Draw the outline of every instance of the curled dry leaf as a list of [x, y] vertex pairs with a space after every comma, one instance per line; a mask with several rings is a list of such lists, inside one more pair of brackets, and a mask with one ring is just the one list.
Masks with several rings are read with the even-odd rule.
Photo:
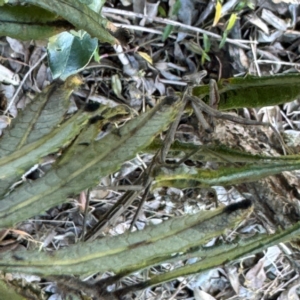
[[[145, 24], [152, 23], [152, 22], [151, 18], [156, 17], [158, 13], [158, 9], [160, 2], [160, 1], [155, 2], [157, 3], [152, 3], [147, 1], [146, 2], [144, 10], [144, 14], [147, 15], [147, 18], [142, 19], [140, 22], [140, 26], [145, 26]], [[143, 1], [138, 0], [137, 2], [138, 2], [142, 3]]]
[[272, 43], [278, 38], [281, 36], [282, 36], [282, 32], [278, 31], [276, 31], [269, 35], [264, 33], [260, 31], [258, 31], [258, 39], [257, 37], [258, 42], [267, 43]]
[[261, 29], [264, 33], [268, 35], [269, 33], [269, 29], [265, 22], [262, 21], [261, 18], [260, 18], [255, 14], [249, 14], [246, 18], [249, 22]]
[[7, 83], [5, 84], [19, 85], [20, 81], [18, 74], [16, 74], [11, 71], [7, 68], [2, 65], [0, 65], [0, 82]]
[[278, 123], [282, 121], [282, 119], [279, 106], [268, 106], [270, 107], [265, 107], [260, 109], [257, 114], [260, 118], [258, 118], [264, 122], [272, 122]]
[[25, 56], [25, 52], [26, 52], [24, 45], [19, 41], [15, 39], [8, 37], [6, 37], [7, 40], [12, 50], [16, 53], [21, 54]]
[[287, 22], [278, 17], [273, 13], [269, 10], [265, 9], [262, 10], [261, 18], [269, 24], [275, 28], [281, 31], [286, 31], [289, 26], [290, 28], [290, 24]]
[[153, 64], [152, 58], [145, 52], [138, 51], [137, 53], [144, 59], [148, 62], [148, 63]]
[[213, 297], [207, 293], [203, 291], [198, 288], [195, 288], [194, 290], [194, 294], [195, 300], [215, 300], [217, 299]]
[[264, 261], [262, 260], [260, 260], [257, 264], [248, 271], [245, 277], [246, 281], [245, 283], [247, 287], [248, 287], [253, 290], [256, 290], [262, 288], [266, 279], [266, 274], [264, 270]]
[[226, 269], [227, 271], [227, 275], [231, 285], [237, 295], [239, 295], [240, 285], [239, 279], [239, 275], [237, 271], [237, 268], [232, 266], [228, 266]]
[[300, 285], [300, 281], [299, 279], [294, 282], [294, 283], [289, 285], [287, 289], [281, 294], [277, 300], [287, 300], [285, 299], [294, 300], [299, 300], [298, 292], [297, 291]]

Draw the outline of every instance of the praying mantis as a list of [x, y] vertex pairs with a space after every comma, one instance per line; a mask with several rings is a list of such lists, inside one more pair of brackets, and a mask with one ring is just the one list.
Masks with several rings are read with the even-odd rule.
[[[147, 178], [143, 183], [145, 187], [145, 192], [138, 209], [140, 209], [148, 194], [153, 180], [153, 169], [161, 168], [162, 165], [165, 165], [166, 158], [174, 139], [175, 133], [185, 108], [190, 103], [201, 125], [205, 130], [207, 132], [211, 133], [213, 129], [209, 125], [204, 117], [204, 113], [213, 118], [219, 118], [246, 125], [265, 126], [272, 126], [269, 123], [250, 120], [234, 115], [221, 112], [213, 107], [217, 107], [220, 98], [216, 81], [211, 79], [209, 83], [209, 101], [210, 105], [208, 105], [200, 98], [192, 95], [193, 91], [192, 92], [193, 87], [189, 87], [183, 92], [175, 120], [171, 123], [170, 127], [165, 137], [162, 147], [156, 154], [150, 166], [147, 171]], [[105, 226], [112, 224], [117, 217], [134, 201], [140, 192], [138, 191], [128, 191], [98, 222], [86, 235], [84, 239], [87, 240], [91, 240], [95, 238]], [[177, 165], [180, 165], [190, 155], [185, 156]], [[136, 221], [138, 213], [137, 213], [132, 224]], [[203, 71], [202, 76], [206, 76], [206, 71]], [[171, 97], [177, 97], [174, 92]]]
[[[162, 148], [160, 156], [160, 162], [165, 162], [166, 156], [169, 150], [174, 138], [176, 129], [178, 125], [185, 106], [190, 103], [199, 122], [206, 132], [211, 133], [213, 130], [211, 126], [207, 122], [203, 114], [204, 113], [211, 118], [218, 118], [228, 120], [237, 123], [247, 125], [255, 125], [270, 126], [269, 123], [246, 119], [235, 115], [229, 114], [224, 113], [216, 109], [220, 100], [220, 97], [217, 84], [214, 79], [210, 79], [208, 87], [209, 87], [209, 106], [199, 97], [193, 95], [193, 87], [189, 86], [183, 94], [183, 98], [182, 100], [183, 104], [180, 110], [176, 119], [172, 124], [165, 139], [163, 148]], [[206, 76], [206, 72], [205, 70], [201, 76]]]

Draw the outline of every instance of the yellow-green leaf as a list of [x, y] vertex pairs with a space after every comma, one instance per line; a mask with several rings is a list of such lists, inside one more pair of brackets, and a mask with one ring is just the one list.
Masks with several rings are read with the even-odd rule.
[[233, 27], [234, 26], [237, 19], [237, 15], [236, 13], [232, 13], [228, 22], [226, 29], [226, 31], [230, 31]]
[[215, 11], [216, 9], [215, 13], [214, 22], [213, 21], [213, 26], [216, 26], [219, 21], [219, 20], [221, 17], [222, 4], [218, 1], [216, 4]]
[[112, 76], [112, 87], [114, 92], [118, 97], [122, 97], [122, 84], [120, 79], [118, 75], [116, 74]]
[[147, 54], [148, 53], [138, 51], [138, 54], [149, 63], [152, 64], [153, 64], [152, 58]]

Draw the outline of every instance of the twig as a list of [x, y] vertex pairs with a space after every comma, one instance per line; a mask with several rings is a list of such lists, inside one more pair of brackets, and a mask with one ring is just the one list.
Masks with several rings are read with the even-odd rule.
[[23, 85], [27, 78], [31, 73], [43, 60], [47, 55], [47, 53], [43, 53], [45, 54], [32, 66], [30, 68], [26, 74], [25, 75], [23, 79], [17, 89], [14, 95], [10, 101], [9, 104], [4, 112], [4, 114], [8, 114], [7, 113], [11, 107], [15, 100]]
[[[183, 28], [209, 36], [218, 40], [222, 40], [222, 36], [203, 29], [188, 25], [175, 21], [158, 17], [149, 17], [146, 15], [123, 10], [115, 9], [113, 8], [103, 7], [102, 12], [105, 16], [106, 13], [111, 13], [125, 15], [131, 17], [146, 18], [163, 24], [167, 24], [180, 27]], [[228, 38], [227, 37], [226, 42], [227, 42], [248, 50], [251, 48], [245, 44], [249, 44], [253, 43], [253, 42], [246, 40], [235, 40]], [[122, 26], [126, 27], [129, 26], [125, 24]]]
[[256, 45], [252, 44], [251, 43], [251, 48], [253, 56], [254, 62], [257, 72], [258, 76], [261, 77], [261, 74], [259, 66], [257, 60], [257, 51], [256, 51], [257, 49]]
[[[135, 25], [131, 25], [119, 23], [114, 23], [115, 26], [120, 27], [121, 27], [137, 31], [140, 31], [152, 33], [161, 35], [164, 33], [160, 30], [159, 30], [151, 28], [144, 27]], [[177, 38], [173, 35], [168, 36], [175, 39]]]
[[257, 60], [258, 65], [259, 64], [264, 64], [262, 63], [269, 64], [277, 64], [289, 66], [294, 67], [300, 67], [300, 63], [286, 62], [280, 61], [264, 60]]

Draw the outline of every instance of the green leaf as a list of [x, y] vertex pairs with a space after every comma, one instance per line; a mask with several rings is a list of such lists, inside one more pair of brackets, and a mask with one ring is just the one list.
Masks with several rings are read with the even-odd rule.
[[7, 36], [22, 40], [30, 40], [34, 39], [43, 40], [47, 38], [57, 34], [70, 28], [70, 24], [66, 22], [62, 22], [58, 20], [58, 16], [46, 10], [36, 6], [24, 6], [16, 5], [12, 6], [8, 5], [4, 5], [1, 9], [0, 18], [0, 35]]
[[237, 18], [237, 14], [234, 13], [232, 14], [231, 15], [226, 28], [222, 36], [222, 39], [219, 45], [220, 50], [224, 45], [226, 41], [228, 34], [232, 28], [235, 24]]
[[209, 37], [205, 34], [203, 34], [203, 40], [204, 50], [206, 53], [210, 51], [211, 45]]
[[2, 6], [8, 2], [10, 0], [0, 0], [0, 6]]
[[225, 31], [228, 32], [232, 29], [236, 22], [237, 18], [237, 14], [233, 13], [232, 13], [229, 20], [226, 28]]
[[[236, 109], [245, 107], [254, 108], [280, 104], [292, 101], [300, 96], [300, 74], [296, 73], [294, 74], [284, 74], [280, 75], [259, 77], [249, 76], [242, 78], [237, 78], [223, 79], [218, 82], [218, 89], [220, 96], [220, 100], [217, 107], [221, 110], [225, 110]], [[193, 88], [193, 95], [201, 98], [207, 103], [209, 103], [209, 87], [207, 86], [197, 86]]]
[[222, 7], [222, 5], [220, 1], [218, 0], [215, 6], [215, 14], [214, 19], [212, 27], [213, 25], [213, 27], [217, 25], [221, 17]]
[[0, 179], [0, 195], [5, 194], [9, 187], [19, 179], [30, 168], [39, 162], [42, 157], [59, 149], [66, 146], [80, 132], [82, 128], [86, 124], [89, 117], [88, 113], [81, 113], [72, 117], [62, 124], [63, 119], [69, 105], [69, 98], [71, 93], [81, 82], [76, 78], [70, 78], [63, 84], [59, 84], [55, 83], [47, 88], [40, 94], [26, 107], [24, 111], [20, 112], [17, 118], [13, 120], [11, 125], [3, 134], [0, 140], [0, 166], [1, 170]]
[[106, 1], [107, 0], [92, 0], [89, 2], [91, 2], [89, 5], [88, 4], [89, 8], [98, 13], [100, 13]]
[[15, 287], [9, 284], [7, 280], [0, 280], [0, 292], [2, 299], [17, 300], [24, 300], [29, 299], [22, 296], [17, 292]]
[[91, 38], [89, 34], [85, 33], [81, 38], [67, 32], [64, 32], [60, 34], [50, 38], [48, 45], [48, 51], [49, 65], [54, 79], [59, 77], [64, 80], [71, 75], [75, 74], [82, 70], [89, 62], [93, 56], [97, 48], [98, 42], [96, 38]]
[[7, 22], [11, 23], [16, 22], [30, 24], [45, 24], [50, 22], [54, 22], [58, 19], [57, 15], [49, 11], [44, 9], [37, 6], [25, 6], [17, 5], [13, 6], [9, 5], [5, 5], [1, 7], [0, 22]]
[[176, 1], [173, 7], [172, 6], [171, 16], [176, 15], [177, 15], [181, 7], [181, 3], [180, 0], [176, 0]]
[[[232, 228], [244, 219], [251, 211], [251, 207], [236, 208], [233, 212], [226, 211], [222, 208], [213, 210], [171, 219], [157, 226], [148, 226], [144, 230], [117, 236], [105, 238], [98, 241], [91, 242], [84, 245], [80, 243], [58, 251], [57, 250], [54, 257], [49, 256], [47, 253], [35, 251], [31, 252], [27, 251], [12, 252], [10, 251], [0, 256], [0, 266], [2, 271], [9, 272], [13, 272], [32, 273], [41, 275], [80, 274], [86, 275], [98, 272], [112, 271], [116, 273], [127, 272], [147, 267], [172, 258], [175, 254], [179, 257], [194, 248], [203, 245], [212, 238], [220, 235], [228, 228]], [[55, 265], [53, 262], [55, 256]]]
[[[180, 101], [170, 104], [170, 99], [166, 99], [146, 113], [127, 123], [121, 128], [114, 131], [107, 135], [99, 141], [93, 140], [92, 136], [97, 128], [97, 123], [90, 125], [86, 131], [82, 131], [75, 141], [68, 149], [61, 158], [45, 176], [33, 182], [34, 184], [24, 184], [6, 197], [1, 201], [0, 212], [0, 228], [4, 226], [9, 226], [38, 214], [56, 205], [65, 201], [68, 196], [78, 193], [87, 188], [96, 185], [100, 177], [106, 176], [117, 170], [122, 163], [132, 158], [140, 151], [151, 142], [155, 135], [165, 130], [175, 117], [177, 113]], [[76, 143], [80, 139], [91, 140], [90, 143]]]
[[82, 4], [89, 5], [91, 4], [95, 1], [93, 0], [79, 0], [79, 2], [84, 3]]
[[292, 171], [300, 169], [300, 156], [296, 157], [292, 156], [290, 160], [282, 161], [280, 158], [278, 161], [272, 160], [271, 162], [245, 166], [246, 167], [222, 167], [217, 170], [203, 170], [192, 167], [184, 166], [173, 169], [161, 168], [158, 172], [157, 170], [155, 181], [152, 188], [154, 189], [160, 187], [175, 187], [180, 189], [184, 188], [207, 187], [217, 185], [227, 186], [230, 185], [256, 181], [265, 177], [277, 174], [286, 171]]
[[[173, 25], [168, 24], [165, 28], [162, 36], [162, 40], [163, 42], [168, 38], [171, 33], [173, 29]], [[177, 15], [181, 7], [181, 3], [180, 0], [176, 0], [176, 1], [172, 9], [170, 17], [175, 16]]]
[[225, 44], [227, 38], [227, 34], [229, 34], [225, 31], [222, 36], [221, 42], [220, 42], [219, 47], [221, 50], [222, 48]]
[[173, 29], [173, 25], [168, 24], [165, 28], [162, 36], [162, 41], [165, 42], [167, 38], [168, 38], [171, 33]]
[[0, 159], [7, 157], [10, 154], [20, 149], [24, 146], [34, 142], [40, 139], [51, 132], [56, 126], [61, 123], [69, 105], [69, 98], [74, 89], [78, 87], [82, 82], [76, 77], [72, 77], [62, 84], [56, 82], [46, 88], [39, 94], [35, 98], [25, 109], [24, 111], [20, 112], [17, 118], [13, 120], [11, 125], [4, 133], [0, 140]]
[[114, 27], [114, 25], [106, 19], [85, 5], [76, 0], [63, 0], [65, 1], [54, 0], [50, 1], [46, 0], [22, 0], [19, 2], [23, 3], [35, 5], [49, 11], [62, 17], [76, 27], [86, 31], [92, 36], [97, 38], [103, 42], [107, 42], [111, 44], [116, 44], [117, 40], [105, 29]]
[[274, 234], [260, 234], [253, 237], [227, 244], [223, 244], [211, 247], [195, 247], [194, 250], [185, 258], [194, 257], [202, 257], [196, 263], [190, 264], [177, 268], [173, 271], [154, 276], [150, 279], [142, 283], [144, 288], [146, 286], [149, 287], [154, 286], [177, 278], [181, 276], [185, 276], [201, 272], [203, 272], [216, 267], [241, 258], [246, 255], [248, 256], [255, 253], [261, 252], [271, 246], [289, 241], [298, 236], [300, 232], [300, 222], [299, 222], [285, 230], [279, 230]]
[[240, 11], [247, 7], [251, 9], [252, 10], [256, 9], [255, 8], [255, 2], [254, 2], [251, 0], [242, 0], [244, 1], [239, 1], [235, 8], [236, 11]]
[[160, 16], [164, 18], [168, 15], [167, 14], [163, 7], [159, 5], [158, 7], [158, 11], [159, 15]]
[[187, 41], [183, 41], [183, 43], [187, 49], [194, 53], [201, 55], [202, 55], [204, 51], [203, 50], [199, 44], [191, 40]]
[[98, 46], [94, 53], [94, 60], [99, 63], [101, 58], [99, 54], [99, 48]]
[[112, 81], [112, 87], [114, 92], [118, 97], [119, 98], [123, 98], [122, 93], [122, 84], [120, 79], [118, 75], [116, 74], [114, 75], [113, 75], [111, 79]]
[[202, 65], [206, 62], [204, 61], [210, 61], [210, 58], [208, 54], [203, 51], [201, 58], [201, 63]]

